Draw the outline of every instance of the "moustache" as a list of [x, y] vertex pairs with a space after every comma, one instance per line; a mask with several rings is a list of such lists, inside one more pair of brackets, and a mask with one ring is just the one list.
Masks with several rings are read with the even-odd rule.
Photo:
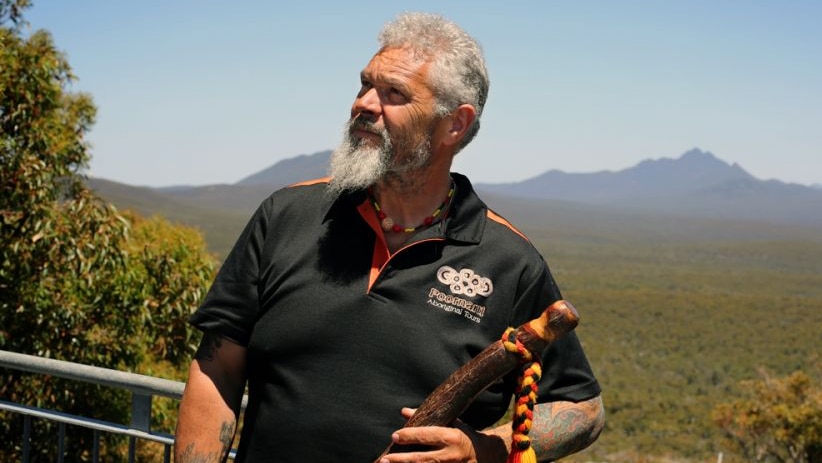
[[383, 138], [385, 138], [388, 132], [383, 128], [378, 127], [374, 122], [366, 119], [356, 118], [351, 120], [349, 124], [349, 134], [356, 130], [369, 132], [374, 134], [379, 135]]

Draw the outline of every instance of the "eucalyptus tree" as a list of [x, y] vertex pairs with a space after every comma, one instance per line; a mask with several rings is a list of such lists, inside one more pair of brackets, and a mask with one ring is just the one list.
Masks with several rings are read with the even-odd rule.
[[[70, 90], [75, 77], [65, 55], [57, 48], [51, 35], [45, 30], [29, 31], [22, 13], [30, 6], [29, 0], [0, 0], [0, 349], [125, 370], [160, 374], [181, 379], [195, 341], [186, 321], [212, 277], [214, 264], [198, 232], [157, 218], [149, 220], [122, 213], [95, 196], [85, 185], [84, 172], [90, 160], [89, 134], [97, 112], [90, 95]], [[122, 422], [128, 417], [128, 398], [118, 392], [0, 369], [0, 396], [14, 401]], [[20, 438], [20, 419], [0, 418], [0, 461], [13, 461]], [[90, 452], [82, 434], [69, 440], [72, 461], [84, 461]], [[42, 446], [44, 452], [35, 458], [54, 462], [53, 449]], [[159, 420], [173, 421], [171, 408], [156, 411]], [[117, 456], [112, 452], [106, 460], [115, 461]]]

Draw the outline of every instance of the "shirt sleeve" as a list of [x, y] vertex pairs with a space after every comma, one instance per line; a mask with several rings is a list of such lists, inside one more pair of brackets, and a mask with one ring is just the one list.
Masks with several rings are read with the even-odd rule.
[[[537, 402], [568, 401], [577, 402], [593, 398], [600, 394], [601, 390], [576, 333], [572, 331], [553, 343], [542, 354], [542, 376], [540, 381]], [[529, 278], [521, 287], [524, 288], [518, 299], [516, 313], [526, 313], [512, 326], [517, 326], [539, 316], [552, 303], [563, 298], [546, 262], [542, 261], [536, 275]], [[581, 317], [583, 324], [585, 317]]]
[[247, 346], [259, 311], [258, 283], [260, 275], [261, 251], [263, 247], [269, 223], [269, 215], [266, 209], [267, 202], [259, 207], [246, 226], [219, 271], [202, 304], [189, 319], [190, 324], [202, 331], [223, 336], [243, 346]]

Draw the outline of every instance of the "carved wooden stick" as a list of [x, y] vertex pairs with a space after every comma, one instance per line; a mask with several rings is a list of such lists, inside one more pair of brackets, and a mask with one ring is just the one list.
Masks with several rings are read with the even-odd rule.
[[[417, 409], [413, 416], [406, 422], [405, 427], [429, 426], [447, 426], [456, 420], [482, 391], [520, 364], [520, 355], [507, 351], [501, 339], [489, 346], [451, 375], [432, 392]], [[571, 303], [561, 300], [555, 302], [544, 311], [540, 317], [520, 326], [516, 330], [516, 337], [534, 357], [538, 357], [547, 346], [576, 327], [579, 320], [578, 313]], [[391, 451], [391, 444], [374, 462]]]

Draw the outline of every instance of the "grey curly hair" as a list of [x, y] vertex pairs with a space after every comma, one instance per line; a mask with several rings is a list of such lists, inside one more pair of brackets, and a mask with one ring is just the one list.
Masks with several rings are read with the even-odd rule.
[[429, 80], [436, 97], [435, 111], [438, 116], [445, 116], [462, 104], [470, 104], [476, 109], [476, 117], [461, 143], [459, 149], [467, 145], [475, 136], [479, 129], [481, 116], [487, 97], [490, 84], [482, 50], [478, 42], [455, 23], [439, 15], [428, 13], [404, 13], [385, 25], [378, 38], [381, 49], [392, 47], [409, 47], [432, 61], [429, 70]]

